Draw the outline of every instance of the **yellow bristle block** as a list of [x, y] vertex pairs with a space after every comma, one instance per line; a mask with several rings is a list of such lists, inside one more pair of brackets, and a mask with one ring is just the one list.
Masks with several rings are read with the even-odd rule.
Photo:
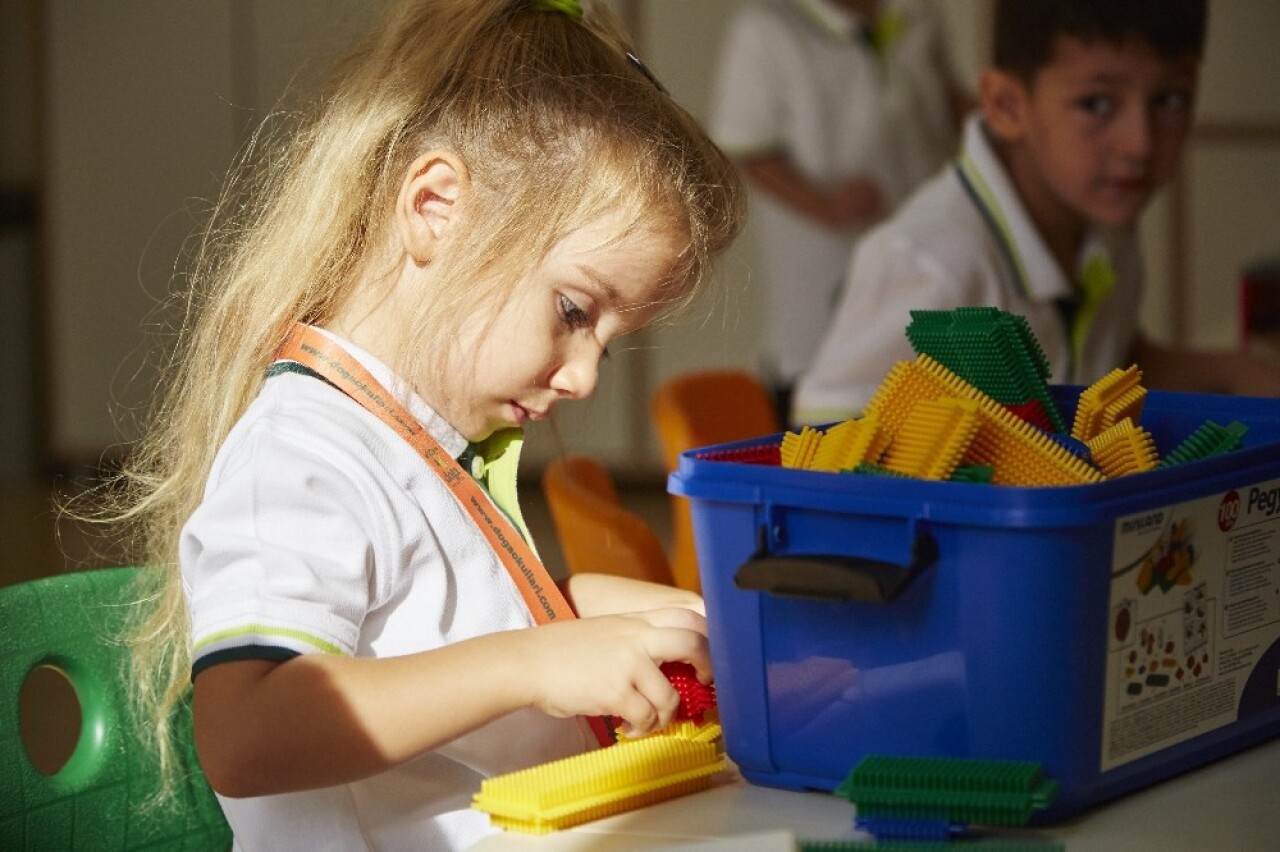
[[888, 439], [880, 428], [878, 415], [870, 414], [858, 419], [852, 419], [831, 426], [822, 437], [812, 461], [811, 468], [815, 470], [837, 472], [852, 469], [863, 461], [876, 462], [887, 447]]
[[1040, 430], [1021, 419], [930, 357], [922, 354], [917, 360], [921, 368], [946, 387], [951, 395], [976, 400], [982, 414], [982, 421], [964, 459], [966, 463], [988, 464], [993, 467], [992, 484], [1023, 486], [1046, 486], [1080, 484], [1101, 481], [1104, 477], [1100, 472], [1056, 443]]
[[1160, 458], [1152, 436], [1126, 416], [1120, 421], [1086, 442], [1095, 463], [1108, 478], [1152, 470], [1159, 466]]
[[973, 400], [950, 398], [941, 398], [930, 400], [920, 400], [913, 407], [908, 418], [899, 429], [886, 454], [884, 465], [889, 469], [922, 479], [943, 480], [949, 478], [967, 450], [980, 425], [979, 404]]
[[788, 432], [783, 437], [780, 449], [781, 463], [783, 467], [803, 469], [809, 468], [822, 438], [822, 432], [810, 426], [804, 426], [799, 433]]
[[473, 807], [489, 814], [494, 825], [521, 832], [543, 834], [708, 788], [714, 776], [727, 766], [717, 736], [711, 742], [679, 736], [659, 735], [620, 742], [616, 745], [485, 780], [473, 801]]
[[892, 368], [864, 409], [864, 417], [873, 416], [878, 418], [881, 429], [890, 441], [904, 422], [910, 417], [911, 410], [918, 401], [948, 396], [956, 396], [943, 381], [923, 368], [921, 359], [929, 356], [921, 355], [914, 361], [900, 361]]
[[[637, 736], [629, 736], [619, 732], [619, 741], [635, 741], [659, 736], [674, 737], [694, 741], [716, 743], [722, 736], [722, 729], [719, 723], [715, 721], [696, 722], [692, 720], [678, 720], [659, 730], [651, 733]], [[715, 707], [707, 713], [715, 713]]]
[[1082, 391], [1079, 397], [1071, 434], [1077, 440], [1088, 441], [1125, 418], [1135, 423], [1140, 422], [1140, 416], [1145, 401], [1146, 391], [1140, 384], [1142, 373], [1135, 364], [1125, 369], [1116, 368]]
[[1058, 444], [1032, 425], [1022, 420], [984, 393], [926, 354], [920, 354], [914, 362], [898, 362], [866, 406], [865, 413], [880, 416], [883, 431], [893, 440], [910, 417], [913, 407], [921, 400], [944, 398], [968, 399], [978, 403], [982, 421], [962, 462], [990, 465], [994, 468], [992, 484], [1023, 486], [1073, 485], [1100, 481], [1105, 478], [1102, 473]]
[[983, 408], [983, 422], [970, 446], [964, 462], [990, 465], [993, 469], [992, 484], [1036, 487], [1084, 484], [1104, 480], [1103, 474], [1056, 443], [1041, 431], [1006, 411], [1007, 419]]

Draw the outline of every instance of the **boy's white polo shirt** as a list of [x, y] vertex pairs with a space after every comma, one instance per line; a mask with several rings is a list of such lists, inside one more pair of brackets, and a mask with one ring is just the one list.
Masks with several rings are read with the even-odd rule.
[[[217, 454], [202, 503], [184, 528], [180, 548], [184, 584], [191, 612], [194, 667], [241, 658], [284, 659], [302, 652], [385, 658], [424, 651], [491, 632], [531, 627], [534, 623], [513, 581], [458, 500], [402, 437], [341, 392], [316, 377], [287, 373], [271, 377]], [[590, 741], [580, 723], [526, 710], [511, 714], [418, 759], [364, 781], [314, 791], [246, 799], [220, 799], [241, 849], [462, 849], [491, 832], [487, 816], [469, 807], [482, 778], [584, 751]], [[407, 407], [455, 458], [467, 448], [467, 441], [417, 397], [409, 393]], [[371, 355], [343, 341], [344, 347], [380, 381], [396, 392], [402, 389], [389, 369]]]
[[[881, 14], [902, 22], [897, 40], [881, 55], [859, 35], [860, 18], [831, 0], [766, 0], [744, 5], [729, 23], [721, 53], [708, 124], [719, 145], [734, 156], [783, 151], [805, 179], [832, 187], [858, 173], [876, 179], [892, 207], [953, 152], [947, 59], [940, 20], [922, 0], [888, 0]], [[807, 365], [826, 323], [858, 232], [833, 230], [816, 223], [760, 192], [753, 190], [750, 231], [762, 248], [765, 349], [778, 378], [789, 382]]]
[[793, 416], [797, 422], [813, 424], [845, 419], [859, 413], [897, 361], [916, 357], [905, 333], [912, 309], [949, 310], [962, 306], [993, 306], [1024, 316], [1049, 360], [1052, 384], [1089, 384], [1114, 368], [1126, 366], [1137, 335], [1142, 285], [1141, 257], [1133, 231], [1097, 231], [1089, 236], [1080, 258], [1081, 266], [1094, 256], [1107, 259], [1115, 273], [1113, 290], [1093, 319], [1074, 370], [1068, 332], [1057, 301], [1072, 294], [1072, 287], [1033, 224], [1012, 183], [988, 141], [978, 114], [967, 120], [962, 155], [919, 189], [892, 218], [867, 234], [852, 255], [843, 293], [813, 362], [797, 384]]

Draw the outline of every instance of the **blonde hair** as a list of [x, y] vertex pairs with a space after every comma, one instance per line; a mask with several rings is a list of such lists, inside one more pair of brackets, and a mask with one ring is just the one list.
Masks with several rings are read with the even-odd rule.
[[359, 281], [386, 281], [394, 258], [385, 257], [393, 202], [412, 160], [428, 148], [451, 149], [467, 165], [471, 184], [466, 240], [441, 263], [441, 282], [403, 322], [411, 345], [391, 364], [400, 375], [420, 375], [422, 353], [448, 341], [448, 318], [499, 301], [556, 241], [606, 211], [621, 211], [629, 228], [651, 228], [684, 237], [662, 299], [677, 308], [696, 294], [713, 260], [737, 235], [743, 216], [743, 193], [731, 165], [691, 117], [658, 86], [630, 52], [620, 28], [603, 7], [589, 6], [581, 18], [532, 0], [419, 0], [392, 6], [386, 19], [338, 66], [337, 83], [310, 123], [267, 149], [258, 167], [244, 162], [234, 171], [199, 246], [166, 389], [151, 416], [150, 428], [121, 473], [111, 515], [134, 531], [147, 585], [133, 635], [132, 680], [139, 712], [171, 781], [176, 772], [168, 721], [190, 684], [189, 623], [176, 556], [181, 528], [199, 503], [215, 452], [261, 387], [265, 370], [291, 322], [323, 323], [348, 304]]

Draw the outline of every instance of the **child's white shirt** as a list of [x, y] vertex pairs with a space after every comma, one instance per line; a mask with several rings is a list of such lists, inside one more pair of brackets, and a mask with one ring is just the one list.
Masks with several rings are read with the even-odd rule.
[[[852, 254], [843, 291], [813, 362], [796, 386], [793, 421], [815, 425], [858, 415], [896, 362], [916, 357], [906, 334], [911, 310], [949, 310], [962, 306], [992, 306], [1024, 316], [1049, 361], [1052, 384], [1089, 384], [1116, 367], [1126, 367], [1137, 335], [1142, 288], [1142, 264], [1135, 231], [1097, 231], [1088, 236], [1080, 261], [1096, 255], [1106, 258], [1115, 273], [1115, 286], [1090, 325], [1079, 360], [1073, 371], [1068, 331], [1057, 303], [1073, 289], [1031, 220], [1011, 180], [988, 141], [980, 117], [975, 113], [966, 122], [961, 162], [967, 179], [952, 162], [915, 193], [894, 216], [867, 234]], [[965, 182], [980, 184], [986, 204], [978, 204]], [[1012, 246], [1018, 260], [1011, 262], [1005, 246]], [[988, 218], [995, 217], [1001, 224], [994, 229]]]
[[[745, 5], [729, 24], [720, 58], [709, 123], [716, 141], [733, 156], [784, 151], [800, 175], [831, 188], [858, 173], [876, 180], [893, 206], [938, 167], [954, 150], [949, 81], [951, 77], [940, 18], [921, 0], [888, 0], [882, 14], [904, 21], [900, 36], [882, 56], [853, 31], [860, 25], [853, 13], [827, 0], [765, 0]], [[765, 354], [776, 377], [789, 383], [808, 364], [826, 323], [858, 231], [836, 231], [814, 222], [763, 193], [753, 192], [750, 231], [761, 247]]]
[[[241, 658], [282, 659], [297, 653], [328, 653], [364, 657], [389, 657], [425, 651], [490, 632], [529, 627], [534, 623], [516, 587], [468, 513], [424, 461], [399, 435], [341, 392], [315, 377], [288, 373], [271, 377], [217, 454], [202, 503], [184, 528], [179, 555], [191, 617], [195, 667]], [[482, 778], [584, 751], [590, 743], [583, 724], [524, 709], [485, 726], [429, 754], [367, 780], [313, 791], [245, 799], [219, 797], [241, 850], [464, 849], [491, 831], [487, 816], [469, 807]], [[412, 393], [407, 407], [452, 456], [461, 455], [468, 442]], [[381, 382], [397, 391], [392, 371], [372, 356], [344, 341], [345, 348]]]

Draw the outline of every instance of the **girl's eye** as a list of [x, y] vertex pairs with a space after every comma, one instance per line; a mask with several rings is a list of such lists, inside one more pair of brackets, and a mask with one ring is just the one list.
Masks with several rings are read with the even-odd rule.
[[591, 319], [588, 313], [565, 295], [560, 294], [558, 298], [560, 318], [567, 327], [574, 330], [589, 327], [591, 323]]

